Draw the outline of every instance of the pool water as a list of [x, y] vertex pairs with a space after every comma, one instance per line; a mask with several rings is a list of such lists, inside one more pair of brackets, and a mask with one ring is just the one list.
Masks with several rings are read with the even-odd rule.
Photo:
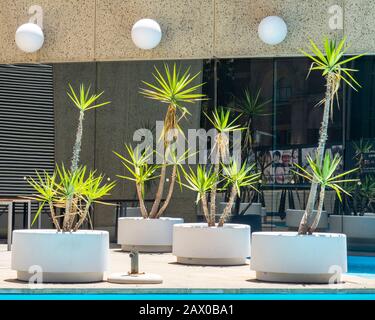
[[375, 279], [375, 256], [348, 256], [348, 274], [351, 275], [359, 276], [371, 279]]

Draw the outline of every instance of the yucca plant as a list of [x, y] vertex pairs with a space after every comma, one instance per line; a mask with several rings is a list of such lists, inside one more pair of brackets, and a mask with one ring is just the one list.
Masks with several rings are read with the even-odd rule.
[[40, 214], [45, 205], [49, 205], [51, 219], [57, 230], [57, 231], [61, 231], [60, 224], [55, 212], [54, 204], [57, 198], [58, 190], [56, 183], [56, 171], [51, 175], [45, 171], [41, 174], [36, 171], [36, 178], [28, 177], [27, 180], [31, 187], [36, 191], [35, 195], [30, 198], [40, 203], [39, 208], [32, 222], [32, 226]]
[[[60, 168], [57, 164], [53, 174], [51, 175], [46, 172], [42, 174], [36, 172], [36, 179], [29, 177], [27, 180], [36, 192], [31, 198], [41, 203], [33, 222], [34, 223], [44, 206], [48, 204], [52, 221], [58, 231], [68, 232], [77, 230], [89, 217], [89, 210], [93, 203], [99, 202], [99, 199], [109, 194], [110, 190], [115, 186], [115, 182], [104, 183], [104, 176], [100, 175], [96, 176], [96, 171], [88, 171], [86, 166], [79, 166], [80, 154], [83, 132], [83, 125], [84, 115], [86, 111], [104, 106], [111, 102], [98, 103], [98, 99], [103, 95], [103, 92], [96, 94], [90, 94], [90, 87], [86, 88], [82, 83], [77, 94], [69, 83], [70, 92], [66, 92], [73, 103], [79, 110], [79, 118], [70, 170], [66, 169], [63, 164]], [[65, 211], [61, 216], [57, 216], [54, 208], [60, 208]], [[60, 218], [64, 218], [61, 226], [60, 224]]]
[[[254, 92], [247, 88], [243, 91], [243, 98], [234, 98], [233, 107], [232, 105], [231, 109], [236, 112], [240, 115], [240, 119], [244, 126], [244, 134], [242, 146], [244, 154], [247, 154], [252, 149], [254, 141], [254, 133], [253, 126], [254, 118], [262, 116], [268, 116], [272, 114], [266, 113], [265, 110], [266, 106], [272, 101], [271, 99], [265, 100], [260, 99], [261, 88]], [[245, 156], [244, 159], [248, 159]]]
[[344, 189], [343, 184], [359, 181], [356, 179], [344, 178], [359, 169], [357, 168], [335, 175], [337, 168], [342, 160], [340, 156], [336, 154], [332, 160], [329, 152], [326, 152], [322, 163], [319, 162], [318, 157], [314, 159], [307, 155], [307, 160], [312, 172], [311, 173], [297, 164], [294, 165], [301, 171], [296, 171], [294, 172], [312, 183], [315, 182], [320, 186], [320, 190], [317, 213], [312, 223], [308, 225], [307, 233], [312, 234], [316, 230], [322, 213], [326, 189], [329, 188], [333, 189], [336, 193], [340, 201], [342, 201], [342, 193], [350, 197], [350, 193]]
[[[140, 89], [140, 93], [147, 98], [160, 102], [167, 105], [167, 109], [160, 139], [163, 143], [162, 163], [160, 167], [159, 182], [156, 193], [154, 202], [149, 214], [144, 206], [143, 211], [143, 216], [149, 218], [159, 218], [166, 209], [173, 194], [176, 178], [181, 161], [168, 161], [167, 157], [174, 153], [173, 146], [182, 132], [180, 124], [181, 119], [190, 114], [186, 105], [195, 103], [202, 100], [206, 99], [205, 95], [199, 92], [204, 83], [193, 84], [200, 74], [199, 72], [192, 75], [190, 72], [190, 67], [183, 71], [174, 64], [171, 68], [168, 64], [164, 64], [164, 72], [160, 71], [157, 67], [154, 67], [155, 72], [153, 73], [154, 83], [142, 81], [146, 87]], [[172, 167], [169, 187], [166, 200], [162, 206], [160, 206], [164, 191], [164, 187], [166, 179], [167, 167]], [[140, 198], [140, 192], [137, 197]], [[124, 162], [125, 155], [122, 159]], [[126, 158], [131, 161], [133, 159]]]
[[[151, 216], [151, 211], [149, 212], [146, 207], [144, 202], [145, 184], [148, 182], [161, 177], [160, 176], [158, 170], [162, 165], [148, 163], [154, 152], [148, 148], [144, 150], [140, 151], [138, 147], [133, 147], [129, 144], [125, 144], [126, 153], [123, 155], [114, 151], [114, 154], [120, 159], [128, 174], [126, 175], [116, 175], [120, 178], [133, 181], [135, 184], [141, 212], [143, 218], [159, 218], [165, 211], [172, 197], [173, 192], [173, 188], [169, 188], [166, 198], [163, 204], [159, 209], [156, 216]], [[184, 162], [189, 155], [189, 151], [184, 152], [181, 156], [177, 156], [177, 151], [173, 149], [167, 154], [168, 162], [165, 164], [172, 167], [171, 178], [170, 183], [174, 185], [176, 180], [180, 181], [180, 171]]]
[[188, 171], [190, 172], [184, 171], [184, 175], [186, 182], [182, 184], [187, 188], [197, 193], [196, 203], [198, 204], [201, 200], [203, 213], [207, 222], [209, 226], [215, 226], [215, 218], [213, 219], [209, 212], [207, 198], [207, 193], [210, 192], [217, 183], [219, 177], [213, 172], [212, 167], [209, 169], [199, 164], [195, 172], [190, 166]]
[[[219, 176], [220, 170], [220, 162], [227, 162], [229, 153], [229, 134], [234, 131], [243, 130], [236, 122], [240, 116], [235, 117], [237, 118], [232, 119], [230, 109], [219, 108], [215, 108], [213, 112], [211, 117], [205, 113], [205, 115], [217, 131], [211, 153], [211, 158], [214, 165], [214, 172], [215, 176]], [[214, 221], [215, 220], [216, 206], [216, 198], [217, 184], [215, 184], [211, 190], [210, 201], [210, 219]]]
[[[328, 126], [330, 115], [333, 116], [334, 104], [335, 97], [338, 101], [338, 92], [343, 80], [350, 88], [356, 90], [361, 87], [352, 74], [358, 70], [346, 67], [346, 64], [363, 56], [363, 54], [350, 57], [344, 57], [350, 47], [346, 43], [346, 38], [341, 39], [340, 41], [332, 40], [325, 38], [323, 42], [323, 51], [318, 47], [314, 41], [310, 40], [309, 53], [303, 50], [300, 50], [302, 54], [309, 58], [312, 62], [308, 75], [314, 71], [320, 71], [326, 82], [326, 88], [325, 97], [317, 105], [323, 105], [323, 118], [321, 123], [319, 141], [316, 154], [316, 160], [319, 166], [323, 163], [323, 159], [325, 147], [328, 136]], [[318, 181], [312, 181], [309, 195], [305, 211], [298, 230], [298, 234], [307, 234], [309, 229], [308, 222], [313, 213], [317, 193]]]
[[237, 196], [240, 197], [241, 187], [247, 187], [252, 189], [258, 192], [256, 186], [259, 182], [261, 174], [254, 171], [255, 164], [249, 166], [245, 160], [241, 167], [233, 160], [229, 166], [223, 166], [223, 176], [225, 177], [226, 183], [224, 187], [230, 188], [230, 193], [229, 200], [227, 204], [219, 221], [219, 226], [223, 226], [224, 223], [227, 219], [230, 214], [235, 201]]
[[90, 86], [86, 89], [83, 83], [82, 85], [81, 83], [78, 94], [69, 83], [69, 85], [70, 92], [66, 92], [68, 96], [73, 103], [79, 110], [79, 120], [77, 129], [75, 142], [73, 150], [73, 155], [70, 169], [72, 172], [76, 170], [79, 164], [80, 154], [82, 141], [84, 116], [86, 111], [104, 106], [111, 102], [107, 102], [97, 103], [97, 100], [102, 96], [104, 92], [97, 94], [90, 94]]
[[144, 201], [144, 197], [145, 183], [158, 177], [154, 175], [160, 166], [158, 165], [150, 165], [149, 161], [153, 154], [149, 149], [146, 149], [141, 152], [138, 147], [133, 148], [130, 144], [125, 144], [125, 149], [128, 155], [121, 155], [120, 153], [114, 152], [117, 157], [119, 157], [123, 165], [129, 173], [129, 175], [116, 175], [120, 178], [128, 180], [135, 182], [136, 190], [139, 201], [140, 208], [143, 219], [149, 217]]
[[[96, 172], [92, 171], [88, 172], [86, 167], [79, 167], [74, 171], [67, 170], [64, 166], [57, 166], [52, 176], [46, 172], [42, 174], [36, 172], [37, 180], [31, 177], [27, 178], [29, 183], [37, 193], [29, 198], [40, 202], [39, 209], [34, 218], [33, 223], [35, 222], [45, 205], [49, 206], [52, 221], [58, 231], [62, 231], [66, 232], [75, 231], [89, 218], [89, 209], [93, 203], [100, 203], [100, 199], [111, 191], [115, 185], [115, 182], [111, 182], [105, 183], [103, 175], [96, 176]], [[55, 208], [61, 208], [65, 210], [64, 214], [60, 216], [56, 215]], [[64, 218], [62, 228], [59, 222], [59, 218]]]
[[[254, 172], [254, 165], [248, 166], [245, 161], [241, 166], [234, 160], [228, 165], [221, 163], [222, 169], [220, 174], [216, 173], [212, 166], [208, 169], [200, 165], [198, 165], [195, 172], [190, 166], [188, 172], [184, 170], [184, 176], [187, 183], [181, 183], [189, 189], [197, 192], [196, 204], [201, 201], [204, 216], [210, 228], [215, 226], [222, 227], [230, 215], [237, 196], [240, 196], [240, 187], [252, 187], [255, 191], [256, 189], [255, 185], [259, 182], [260, 173]], [[206, 194], [210, 192], [212, 196], [213, 190], [217, 191], [217, 186], [219, 182], [224, 182], [224, 188], [230, 187], [231, 191], [229, 201], [220, 215], [218, 223], [216, 223], [216, 211], [213, 215], [209, 212], [207, 198]]]

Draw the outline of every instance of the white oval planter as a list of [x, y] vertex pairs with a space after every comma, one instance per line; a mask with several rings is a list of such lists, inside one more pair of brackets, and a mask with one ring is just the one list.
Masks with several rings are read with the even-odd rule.
[[157, 219], [145, 219], [141, 217], [122, 217], [118, 219], [118, 244], [120, 244], [123, 251], [129, 251], [136, 250], [140, 252], [171, 252], [172, 248], [173, 226], [176, 224], [181, 224], [184, 222], [182, 218], [172, 218], [164, 217]]
[[[289, 228], [294, 229], [298, 229], [304, 213], [304, 210], [287, 209], [286, 212], [286, 226]], [[328, 228], [328, 215], [326, 211], [322, 211], [320, 219], [317, 228], [319, 230], [323, 230]], [[316, 212], [316, 210], [314, 210], [314, 215]]]
[[109, 235], [107, 231], [80, 230], [76, 232], [68, 232], [62, 233], [52, 229], [39, 230], [19, 230], [13, 231], [13, 239], [11, 257], [11, 268], [17, 271], [17, 280], [28, 281], [34, 272], [41, 270], [41, 282], [71, 283], [102, 281], [104, 272], [108, 269], [109, 247]]
[[177, 258], [177, 263], [201, 265], [241, 265], [246, 263], [246, 258], [250, 256], [250, 226], [241, 224], [226, 224], [222, 227], [208, 227], [206, 223], [187, 223], [174, 226], [173, 235], [173, 253]]
[[256, 271], [256, 276], [257, 280], [276, 282], [309, 283], [327, 283], [331, 280], [341, 281], [341, 273], [347, 272], [347, 252], [346, 237], [344, 234], [326, 233], [315, 233], [312, 235], [299, 235], [295, 232], [256, 232], [252, 234], [252, 255], [250, 263], [252, 270]]
[[364, 240], [362, 239], [375, 240], [375, 216], [373, 215], [358, 216], [340, 215], [330, 215], [329, 220], [329, 228], [330, 232], [341, 232], [345, 234], [349, 239], [353, 239]]

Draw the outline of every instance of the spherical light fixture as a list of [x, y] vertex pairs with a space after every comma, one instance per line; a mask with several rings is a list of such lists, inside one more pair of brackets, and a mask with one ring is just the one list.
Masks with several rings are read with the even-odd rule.
[[261, 40], [267, 44], [271, 45], [275, 45], [281, 43], [285, 38], [287, 34], [287, 26], [283, 19], [277, 16], [268, 16], [263, 19], [260, 23], [258, 29], [258, 34]]
[[18, 47], [24, 52], [31, 53], [35, 52], [41, 48], [44, 42], [44, 35], [42, 30], [37, 24], [31, 23], [27, 23], [20, 26], [17, 30], [15, 36], [15, 40]]
[[155, 20], [149, 19], [141, 19], [134, 24], [132, 28], [131, 35], [132, 39], [134, 43], [138, 48], [147, 50], [155, 48], [159, 44], [161, 40], [162, 34], [160, 26]]

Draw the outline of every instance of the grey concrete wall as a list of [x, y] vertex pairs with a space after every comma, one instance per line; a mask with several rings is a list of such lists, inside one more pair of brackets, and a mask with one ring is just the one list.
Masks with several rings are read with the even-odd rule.
[[[154, 126], [157, 119], [163, 121], [167, 106], [157, 102], [147, 99], [139, 94], [139, 89], [142, 85], [141, 80], [153, 82], [152, 73], [154, 65], [160, 69], [164, 66], [162, 61], [135, 61], [129, 62], [73, 63], [54, 64], [54, 73], [56, 140], [56, 161], [70, 166], [70, 162], [77, 124], [78, 112], [68, 98], [66, 93], [68, 82], [77, 88], [80, 82], [91, 83], [93, 88], [98, 92], [104, 91], [102, 101], [111, 101], [110, 105], [94, 110], [88, 111], [84, 123], [84, 135], [81, 154], [81, 162], [104, 173], [112, 179], [117, 181], [117, 185], [109, 198], [132, 198], [136, 199], [134, 186], [131, 182], [117, 178], [117, 174], [124, 174], [124, 168], [118, 158], [113, 154], [114, 150], [124, 154], [124, 143], [133, 143], [133, 134], [136, 129], [142, 128], [148, 123]], [[184, 217], [188, 221], [193, 221], [195, 217], [194, 193], [186, 190], [182, 192], [177, 188], [170, 206], [166, 214], [170, 216]], [[109, 230], [114, 234], [115, 218], [115, 208], [98, 205], [95, 210], [95, 226]], [[191, 115], [187, 121], [183, 120], [182, 125], [184, 132], [188, 128], [199, 128], [200, 116], [200, 103], [188, 106]], [[191, 72], [195, 73], [202, 70], [202, 60], [185, 60], [177, 62], [183, 69], [191, 65]], [[154, 190], [152, 188], [146, 196], [152, 198]]]
[[[304, 47], [309, 37], [318, 40], [324, 35], [341, 36], [345, 34], [352, 45], [349, 53], [367, 52], [375, 54], [375, 43], [374, 39], [375, 27], [373, 20], [375, 9], [373, 0], [197, 0], [76, 0], [2, 0], [0, 14], [1, 35], [0, 42], [0, 63], [96, 61], [163, 59], [181, 59], [225, 57], [284, 56], [300, 55], [298, 49]], [[45, 43], [42, 49], [33, 54], [22, 53], [16, 46], [14, 39], [16, 28], [30, 19], [27, 11], [30, 5], [37, 3], [42, 6], [44, 13], [44, 25]], [[146, 17], [156, 19], [160, 24], [164, 35], [159, 46], [152, 50], [139, 50], [131, 41], [131, 28], [136, 21]], [[288, 34], [284, 42], [275, 46], [266, 45], [258, 38], [257, 29], [261, 20], [268, 15], [279, 15], [287, 22]], [[343, 10], [343, 30], [330, 30], [329, 19], [333, 16], [327, 10], [333, 5], [339, 5]]]

